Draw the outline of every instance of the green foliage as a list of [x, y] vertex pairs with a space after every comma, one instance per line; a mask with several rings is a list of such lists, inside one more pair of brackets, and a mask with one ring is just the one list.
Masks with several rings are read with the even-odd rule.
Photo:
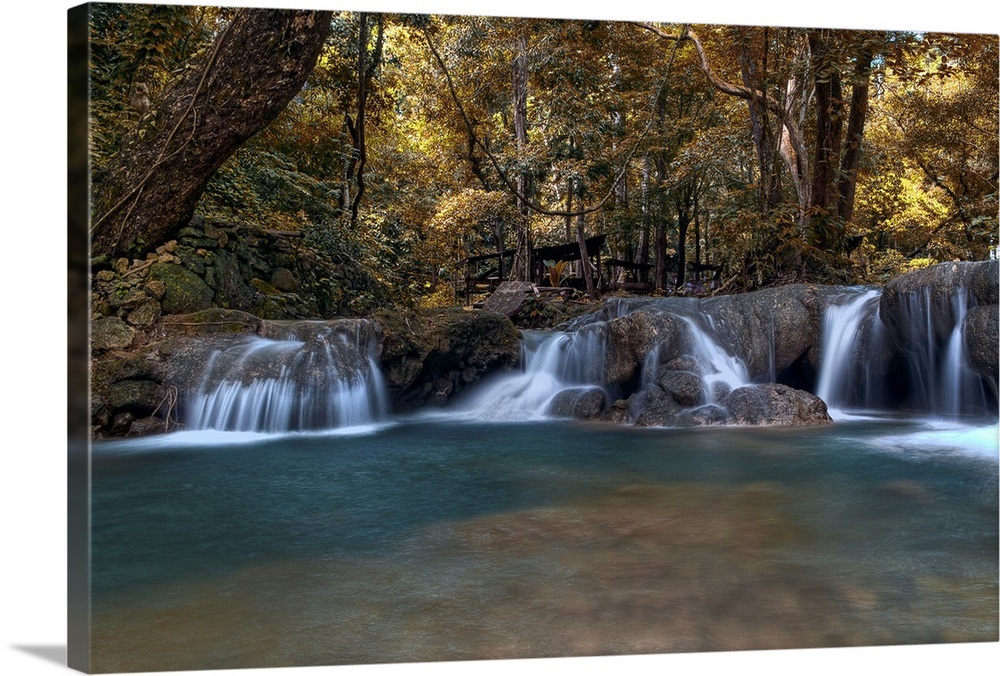
[[90, 32], [91, 153], [98, 170], [119, 147], [125, 132], [135, 127], [145, 115], [154, 115], [160, 94], [167, 85], [185, 72], [185, 68], [208, 46], [230, 11], [217, 8], [162, 5], [132, 5], [108, 3], [97, 3], [90, 6], [91, 25]]
[[[336, 13], [325, 49], [302, 91], [273, 123], [243, 145], [214, 175], [197, 209], [201, 215], [303, 233], [303, 255], [315, 256], [322, 270], [351, 269], [352, 279], [319, 273], [309, 283], [328, 311], [363, 313], [390, 302], [434, 307], [454, 303], [452, 283], [465, 273], [454, 264], [467, 257], [517, 247], [516, 234], [527, 226], [535, 246], [573, 241], [575, 221], [536, 212], [525, 215], [507, 185], [526, 175], [532, 201], [549, 210], [589, 206], [610, 193], [602, 210], [585, 215], [588, 234], [606, 233], [611, 256], [636, 260], [645, 244], [648, 262], [655, 263], [659, 225], [668, 270], [683, 245], [691, 262], [697, 244], [701, 263], [722, 266], [722, 291], [747, 290], [794, 280], [874, 283], [932, 260], [985, 258], [997, 235], [997, 36], [912, 34], [865, 31], [829, 32], [830, 57], [816, 69], [801, 29], [697, 27], [715, 74], [732, 83], [751, 77], [770, 97], [787, 102], [810, 142], [816, 115], [812, 84], [840, 75], [845, 100], [860, 83], [853, 63], [862, 48], [872, 50], [874, 73], [853, 216], [849, 223], [801, 207], [789, 169], [776, 148], [770, 161], [777, 173], [777, 204], [769, 203], [746, 101], [713, 90], [689, 43], [682, 44], [664, 88], [660, 86], [673, 43], [626, 23], [460, 16], [386, 15], [384, 55], [371, 76], [366, 116], [366, 191], [355, 226], [345, 206], [357, 186], [345, 179], [354, 148], [346, 119], [357, 115], [359, 14]], [[92, 147], [97, 179], [105, 160], [117, 151], [126, 131], [154, 123], [158, 93], [194, 66], [229, 18], [231, 10], [207, 7], [93, 5], [91, 68]], [[528, 65], [526, 144], [515, 136], [511, 68], [522, 41]], [[493, 158], [473, 142], [446, 79], [426, 46], [424, 28], [433, 35], [472, 127]], [[545, 261], [550, 284], [561, 285], [568, 271], [565, 262]], [[133, 101], [142, 84], [150, 103], [146, 113]], [[847, 255], [843, 244], [852, 238], [862, 242]], [[677, 35], [680, 26], [660, 25], [663, 33]], [[687, 224], [687, 240], [679, 242], [680, 224]]]
[[428, 281], [425, 285], [426, 292], [420, 296], [416, 303], [418, 308], [423, 309], [431, 309], [456, 306], [455, 290], [451, 285], [444, 282], [439, 282], [433, 286]]

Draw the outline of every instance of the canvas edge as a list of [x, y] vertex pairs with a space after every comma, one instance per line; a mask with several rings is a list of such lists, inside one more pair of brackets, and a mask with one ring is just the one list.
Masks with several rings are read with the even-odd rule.
[[67, 548], [67, 667], [85, 672], [90, 670], [90, 617], [91, 611], [90, 520], [89, 363], [89, 227], [88, 73], [89, 61], [88, 29], [90, 12], [89, 3], [70, 8], [67, 12], [68, 44], [68, 239], [67, 244], [68, 288], [67, 299], [68, 325], [67, 383], [68, 387]]

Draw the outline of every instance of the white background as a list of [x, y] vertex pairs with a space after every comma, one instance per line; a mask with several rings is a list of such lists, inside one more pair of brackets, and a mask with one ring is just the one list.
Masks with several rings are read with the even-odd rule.
[[[66, 618], [66, 420], [65, 226], [66, 222], [66, 11], [73, 3], [24, 0], [5, 4], [2, 45], [3, 78], [0, 82], [0, 124], [5, 152], [1, 154], [3, 209], [0, 213], [0, 249], [3, 376], [0, 387], [3, 523], [0, 557], [2, 564], [0, 674], [55, 674], [65, 672]], [[306, 3], [274, 0], [267, 2], [229, 2], [220, 4], [423, 12], [674, 21], [714, 23], [926, 30], [998, 33], [997, 9], [991, 0], [912, 1], [840, 0], [820, 9], [817, 2], [708, 0], [673, 6], [668, 2], [569, 0], [489, 0], [469, 4], [454, 0], [315, 0]], [[430, 674], [592, 674], [621, 671], [632, 674], [740, 672], [778, 674], [891, 674], [992, 673], [1000, 661], [1000, 644], [989, 644], [593, 658], [408, 665], [217, 671], [221, 674], [368, 676]]]

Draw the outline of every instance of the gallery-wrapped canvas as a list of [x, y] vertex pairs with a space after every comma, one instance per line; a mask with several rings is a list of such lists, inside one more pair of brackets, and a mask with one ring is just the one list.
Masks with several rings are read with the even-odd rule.
[[998, 642], [998, 37], [983, 33], [783, 26], [286, 8], [94, 3], [69, 10], [70, 139], [69, 666], [97, 673], [453, 662]]

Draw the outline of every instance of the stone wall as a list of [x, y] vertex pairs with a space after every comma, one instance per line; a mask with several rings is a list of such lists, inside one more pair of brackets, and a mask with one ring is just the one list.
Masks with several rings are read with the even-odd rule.
[[177, 233], [177, 237], [159, 246], [143, 260], [97, 258], [92, 263], [92, 319], [116, 317], [133, 329], [142, 330], [154, 325], [161, 315], [196, 312], [212, 307], [240, 310], [265, 319], [331, 318], [341, 316], [355, 316], [388, 303], [388, 291], [356, 262], [315, 251], [304, 245], [299, 233], [262, 230], [196, 218]]

